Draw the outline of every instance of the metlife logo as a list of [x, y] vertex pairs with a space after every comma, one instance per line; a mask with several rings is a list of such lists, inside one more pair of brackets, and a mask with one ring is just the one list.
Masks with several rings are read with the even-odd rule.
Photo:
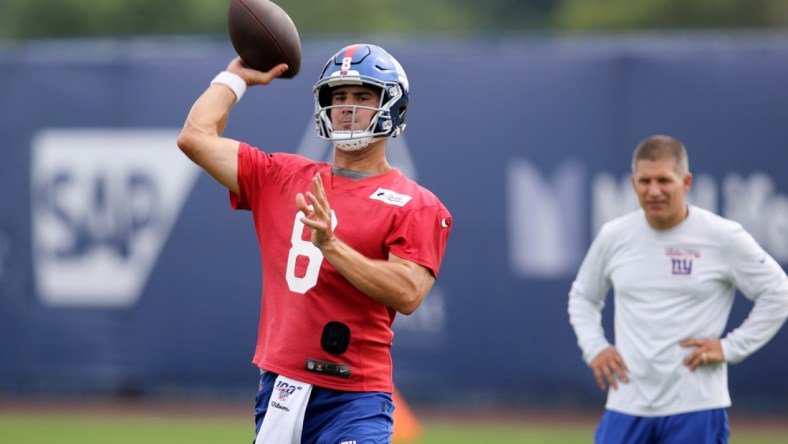
[[129, 307], [137, 302], [180, 211], [201, 171], [183, 155], [176, 146], [177, 130], [149, 129], [45, 129], [33, 138], [31, 160], [31, 196], [32, 242], [35, 282], [38, 296], [46, 305], [59, 306]]
[[[618, 175], [605, 171], [589, 174], [588, 166], [577, 160], [568, 159], [547, 175], [535, 162], [524, 158], [515, 158], [507, 165], [507, 215], [509, 242], [509, 264], [514, 274], [521, 278], [550, 279], [572, 277], [576, 273], [591, 240], [604, 223], [639, 208], [628, 174]], [[689, 203], [711, 211], [738, 222], [781, 264], [788, 264], [788, 197], [777, 187], [775, 178], [762, 171], [746, 173], [731, 170], [720, 177], [702, 173], [695, 173], [691, 190], [686, 196]], [[590, 202], [586, 201], [586, 190], [590, 190]], [[587, 225], [590, 220], [591, 234], [587, 233]]]

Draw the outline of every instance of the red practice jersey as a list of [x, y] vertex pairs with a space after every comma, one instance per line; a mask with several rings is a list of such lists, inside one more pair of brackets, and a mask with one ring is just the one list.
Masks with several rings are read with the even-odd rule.
[[[302, 215], [296, 204], [295, 194], [312, 191], [312, 177], [320, 172], [333, 215], [334, 231], [337, 237], [367, 258], [386, 260], [390, 253], [428, 268], [437, 277], [451, 225], [451, 216], [435, 195], [395, 170], [357, 181], [332, 174], [332, 164], [313, 161], [297, 155], [283, 153], [267, 154], [242, 142], [239, 149], [238, 166], [239, 195], [230, 194], [232, 208], [251, 210], [260, 248], [263, 268], [263, 290], [258, 339], [253, 362], [261, 368], [315, 385], [339, 390], [392, 392], [392, 367], [390, 351], [393, 335], [391, 327], [397, 311], [368, 297], [353, 286], [328, 262], [311, 242], [310, 230], [299, 220]], [[324, 330], [329, 323], [340, 323], [349, 328], [350, 335], [346, 350], [340, 353], [324, 346]], [[321, 363], [328, 363], [336, 372], [322, 372]]]

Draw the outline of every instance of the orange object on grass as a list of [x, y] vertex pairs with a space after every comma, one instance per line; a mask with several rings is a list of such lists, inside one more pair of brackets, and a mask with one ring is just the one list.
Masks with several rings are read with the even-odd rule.
[[393, 416], [394, 422], [392, 440], [395, 443], [412, 443], [417, 441], [421, 436], [421, 427], [419, 422], [415, 415], [406, 402], [401, 394], [395, 389], [392, 395], [395, 408]]

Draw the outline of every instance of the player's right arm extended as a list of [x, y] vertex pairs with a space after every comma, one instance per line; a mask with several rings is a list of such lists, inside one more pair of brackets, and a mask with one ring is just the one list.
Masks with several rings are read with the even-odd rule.
[[212, 84], [193, 104], [177, 142], [180, 149], [194, 162], [204, 169], [219, 182], [234, 193], [239, 193], [239, 188], [237, 178], [237, 162], [239, 142], [221, 136], [229, 116], [230, 110], [236, 101], [236, 97], [232, 90], [223, 84]]
[[[208, 89], [199, 97], [192, 107], [177, 142], [181, 150], [193, 161], [204, 169], [219, 182], [234, 193], [238, 194], [237, 166], [239, 142], [222, 136], [230, 111], [239, 98], [234, 90], [225, 83], [212, 83]], [[289, 68], [284, 64], [277, 65], [268, 72], [262, 72], [246, 67], [237, 56], [228, 65], [226, 71], [240, 77], [242, 86], [267, 84], [284, 73]]]

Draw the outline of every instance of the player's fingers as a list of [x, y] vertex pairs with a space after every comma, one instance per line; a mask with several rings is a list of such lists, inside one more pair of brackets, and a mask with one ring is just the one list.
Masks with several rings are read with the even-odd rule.
[[326, 194], [324, 185], [321, 177], [318, 172], [313, 178], [313, 186], [315, 198], [319, 201], [320, 207], [322, 213], [324, 218], [331, 219], [331, 210], [329, 202]]
[[618, 359], [620, 366], [626, 371], [628, 371], [628, 368], [624, 359], [619, 354]]
[[626, 383], [630, 382], [629, 381], [627, 373], [627, 369], [622, 365], [617, 363], [617, 364], [613, 366], [612, 370], [613, 374], [614, 377], [618, 378], [621, 382]]
[[318, 195], [324, 195], [324, 188], [323, 184], [322, 179], [319, 173], [312, 177], [313, 187]]
[[724, 358], [721, 353], [719, 353], [713, 350], [703, 350], [699, 355], [700, 365], [712, 365], [717, 364], [724, 361]]
[[317, 217], [321, 218], [325, 217], [327, 213], [324, 204], [325, 202], [319, 199], [311, 192], [307, 191], [306, 195], [309, 200], [312, 204], [313, 210]]
[[706, 365], [708, 360], [708, 356], [705, 351], [697, 350], [685, 359], [685, 363], [690, 369], [692, 371], [696, 370], [700, 365]]
[[226, 70], [236, 74], [243, 78], [247, 85], [266, 85], [276, 78], [281, 76], [288, 69], [288, 65], [284, 64], [280, 64], [274, 67], [270, 70], [266, 72], [256, 70], [245, 65], [239, 57], [231, 61]]
[[283, 74], [288, 70], [288, 65], [283, 63], [281, 63], [276, 66], [270, 70], [266, 73], [269, 82], [275, 78], [279, 77]]
[[261, 84], [265, 85], [269, 83], [276, 78], [281, 76], [288, 69], [288, 65], [284, 63], [277, 65], [266, 72], [259, 71], [248, 68], [248, 77], [247, 81], [250, 85], [253, 84]]
[[602, 391], [606, 390], [607, 386], [601, 371], [600, 370], [595, 368], [593, 371], [596, 380], [599, 387]]
[[700, 347], [704, 345], [705, 345], [706, 340], [696, 339], [686, 339], [688, 340], [681, 341], [680, 344], [683, 347]]
[[621, 375], [622, 375], [622, 379], [625, 383], [629, 381], [628, 376], [628, 372], [629, 370], [627, 365], [623, 358], [619, 355], [618, 356], [617, 363], [618, 363]]
[[611, 369], [613, 376], [618, 382], [625, 383], [629, 383], [628, 373], [622, 359], [621, 360], [620, 355], [617, 360], [614, 361], [611, 365]]
[[613, 389], [617, 389], [618, 385], [615, 373], [613, 369], [609, 367], [605, 367], [603, 373], [608, 385]]
[[684, 365], [689, 366], [691, 366], [693, 362], [696, 358], [697, 353], [693, 352], [694, 353], [690, 353], [683, 361]]
[[606, 357], [597, 362], [594, 368], [596, 374], [598, 374], [604, 384], [602, 384], [613, 388], [617, 388], [617, 382], [614, 370], [612, 366], [612, 360], [610, 357]]
[[311, 219], [304, 216], [299, 219], [306, 227], [310, 229], [312, 236], [312, 241], [317, 247], [321, 243], [320, 236], [320, 232], [325, 229], [325, 225], [319, 221]]
[[243, 63], [242, 59], [238, 56], [234, 58], [228, 63], [226, 70], [231, 72], [235, 72], [239, 70], [245, 69], [249, 68]]
[[313, 187], [317, 196], [324, 202], [324, 206], [328, 209], [328, 200], [325, 192], [325, 188], [323, 183], [322, 178], [318, 172], [313, 178]]
[[692, 362], [691, 369], [694, 370], [703, 365], [706, 365], [707, 361], [707, 354], [704, 352], [697, 352]]
[[296, 196], [296, 203], [299, 210], [303, 212], [305, 215], [311, 212], [309, 206], [306, 201], [304, 196], [303, 193], [297, 193]]
[[628, 369], [624, 360], [615, 348], [610, 348], [607, 353], [607, 356], [603, 359], [602, 364], [609, 369], [610, 376], [616, 385], [618, 380], [626, 384], [629, 380], [627, 375]]

